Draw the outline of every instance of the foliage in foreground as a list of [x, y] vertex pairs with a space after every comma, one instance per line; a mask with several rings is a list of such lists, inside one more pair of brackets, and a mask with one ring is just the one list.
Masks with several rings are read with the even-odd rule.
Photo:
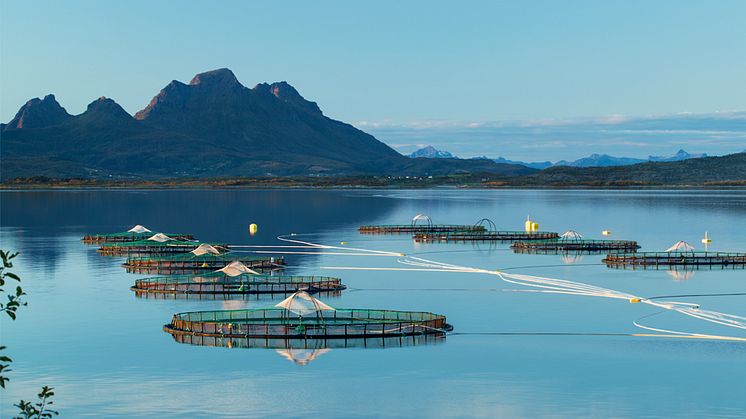
[[[19, 408], [20, 412], [16, 418], [21, 419], [40, 419], [49, 418], [59, 414], [56, 410], [52, 410], [50, 407], [54, 402], [50, 399], [54, 395], [53, 388], [47, 386], [43, 386], [41, 391], [37, 396], [39, 401], [35, 403], [30, 401], [26, 401], [22, 400], [14, 406]], [[8, 303], [0, 303], [0, 313], [4, 312], [14, 321], [17, 317], [17, 312], [20, 307], [28, 304], [23, 298], [26, 294], [22, 290], [21, 286], [17, 286], [13, 294], [7, 294]], [[5, 287], [7, 277], [20, 283], [20, 277], [7, 270], [13, 268], [13, 260], [19, 253], [11, 253], [0, 249], [0, 257], [2, 260], [2, 265], [0, 268], [0, 287]], [[9, 367], [12, 360], [9, 356], [0, 355], [0, 387], [4, 388], [9, 379], [5, 374], [11, 371]], [[0, 345], [0, 351], [6, 350], [5, 346]], [[0, 288], [0, 293], [4, 292], [4, 288]]]

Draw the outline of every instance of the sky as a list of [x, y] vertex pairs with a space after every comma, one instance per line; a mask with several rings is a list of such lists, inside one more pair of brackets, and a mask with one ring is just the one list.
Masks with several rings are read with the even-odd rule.
[[[196, 73], [228, 66], [245, 86], [287, 79], [309, 100], [317, 101], [326, 115], [356, 125], [405, 153], [419, 145], [437, 142], [464, 156], [485, 155], [527, 159], [544, 150], [540, 160], [580, 157], [589, 152], [625, 153], [636, 156], [658, 153], [649, 138], [627, 146], [615, 146], [612, 136], [604, 142], [568, 143], [562, 135], [532, 138], [531, 129], [516, 142], [504, 127], [565, 127], [595, 121], [619, 121], [696, 114], [721, 115], [746, 110], [746, 1], [491, 1], [479, 2], [397, 1], [197, 2], [136, 1], [120, 2], [80, 1], [0, 1], [0, 120], [8, 122], [26, 100], [52, 93], [71, 114], [81, 113], [97, 96], [111, 97], [133, 115], [171, 80], [188, 81]], [[707, 133], [682, 134], [669, 148], [721, 154], [746, 148]], [[473, 136], [457, 134], [471, 127], [489, 128], [496, 134]]]

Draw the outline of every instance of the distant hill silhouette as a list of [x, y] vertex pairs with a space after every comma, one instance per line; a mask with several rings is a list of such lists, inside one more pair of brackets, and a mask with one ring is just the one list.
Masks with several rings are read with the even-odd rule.
[[743, 185], [746, 181], [746, 153], [739, 153], [724, 156], [696, 158], [667, 162], [647, 162], [630, 165], [607, 167], [583, 167], [555, 166], [517, 179], [516, 183], [522, 185], [549, 186], [582, 185], [599, 186], [620, 185], [697, 185], [736, 182]]
[[155, 96], [146, 107], [132, 116], [111, 99], [101, 97], [90, 104], [81, 115], [69, 115], [52, 95], [28, 101], [10, 122], [0, 127], [0, 155], [3, 178], [42, 176], [61, 178], [80, 177], [205, 177], [287, 175], [439, 175], [452, 173], [477, 172], [511, 175], [529, 174], [534, 170], [522, 166], [453, 159], [412, 159], [405, 157], [370, 135], [348, 124], [326, 117], [315, 102], [307, 101], [288, 83], [259, 84], [251, 88], [244, 87], [229, 69], [219, 69], [196, 75], [188, 84], [172, 81]]

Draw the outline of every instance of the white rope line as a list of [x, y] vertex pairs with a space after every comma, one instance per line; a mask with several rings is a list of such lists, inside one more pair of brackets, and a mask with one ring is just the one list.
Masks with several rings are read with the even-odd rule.
[[[290, 246], [255, 246], [259, 248], [296, 248], [334, 250], [339, 250], [343, 252], [273, 252], [289, 254], [320, 254], [358, 256], [381, 256], [400, 257], [397, 262], [410, 267], [402, 268], [339, 266], [328, 266], [320, 269], [380, 271], [456, 272], [461, 273], [478, 273], [498, 276], [502, 281], [512, 284], [532, 288], [527, 290], [513, 290], [520, 292], [534, 292], [622, 299], [632, 302], [646, 304], [666, 310], [674, 311], [693, 318], [719, 325], [746, 330], [746, 317], [713, 311], [700, 309], [699, 304], [673, 301], [659, 301], [593, 285], [566, 280], [521, 274], [512, 274], [504, 272], [463, 266], [430, 260], [414, 256], [408, 256], [403, 253], [359, 248], [326, 245], [290, 238], [286, 236], [278, 236], [278, 240], [294, 244]], [[654, 328], [634, 320], [633, 325], [642, 329], [668, 334], [679, 337], [703, 338], [725, 340], [746, 341], [746, 338], [693, 333]], [[274, 253], [267, 251], [256, 251], [253, 253]], [[237, 247], [254, 247], [252, 246], [233, 246]]]
[[[656, 301], [631, 294], [588, 284], [566, 280], [519, 274], [512, 274], [503, 272], [463, 266], [430, 260], [413, 256], [407, 256], [402, 253], [356, 248], [347, 248], [319, 244], [287, 238], [281, 236], [277, 239], [296, 244], [327, 249], [334, 249], [351, 250], [356, 252], [404, 257], [397, 262], [412, 267], [408, 268], [325, 267], [321, 269], [371, 270], [445, 272], [478, 273], [498, 276], [502, 281], [513, 284], [528, 287], [533, 289], [524, 291], [621, 299], [633, 302], [637, 302], [677, 312], [690, 317], [715, 324], [746, 330], [746, 317], [706, 310], [702, 310], [698, 304], [673, 301]], [[746, 338], [692, 333], [653, 328], [634, 321], [634, 325], [642, 329], [682, 336], [727, 340], [746, 341]]]

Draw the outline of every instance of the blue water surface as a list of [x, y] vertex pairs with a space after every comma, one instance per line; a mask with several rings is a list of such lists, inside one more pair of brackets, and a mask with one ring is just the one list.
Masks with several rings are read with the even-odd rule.
[[[705, 230], [713, 240], [711, 250], [746, 251], [746, 191], [678, 191], [480, 190], [435, 189], [431, 190], [153, 190], [7, 191], [0, 193], [1, 248], [21, 251], [14, 270], [22, 277], [29, 304], [20, 310], [18, 320], [1, 319], [2, 343], [14, 361], [7, 390], [1, 392], [0, 417], [11, 417], [17, 400], [33, 398], [43, 384], [55, 387], [55, 404], [65, 417], [299, 417], [742, 417], [746, 415], [746, 342], [629, 336], [645, 332], [632, 322], [659, 309], [616, 299], [516, 291], [527, 289], [485, 274], [406, 271], [345, 270], [340, 267], [407, 267], [386, 256], [288, 255], [289, 273], [340, 276], [350, 289], [323, 301], [335, 307], [422, 310], [445, 314], [455, 331], [438, 344], [381, 348], [346, 348], [291, 355], [276, 350], [194, 346], [176, 343], [162, 328], [175, 312], [269, 306], [281, 299], [215, 300], [137, 298], [128, 288], [143, 275], [127, 274], [121, 266], [123, 259], [102, 257], [79, 240], [87, 232], [121, 232], [138, 223], [158, 231], [192, 233], [201, 240], [246, 245], [283, 245], [275, 237], [293, 232], [305, 241], [398, 252], [447, 263], [578, 281], [642, 296], [746, 292], [746, 270], [720, 269], [680, 273], [661, 270], [615, 270], [601, 264], [602, 255], [567, 256], [514, 254], [507, 243], [416, 244], [406, 235], [360, 235], [356, 228], [361, 224], [408, 223], [416, 213], [426, 213], [437, 223], [472, 223], [487, 216], [501, 229], [522, 229], [527, 214], [549, 231], [575, 230], [590, 238], [601, 238], [601, 230], [612, 230], [612, 238], [637, 240], [645, 250], [662, 250], [681, 239], [700, 247]], [[650, 327], [746, 338], [745, 330], [711, 324], [670, 311], [645, 319]], [[746, 316], [746, 296], [678, 297], [676, 301], [699, 302], [706, 309]], [[250, 222], [260, 225], [256, 236], [247, 234]]]

